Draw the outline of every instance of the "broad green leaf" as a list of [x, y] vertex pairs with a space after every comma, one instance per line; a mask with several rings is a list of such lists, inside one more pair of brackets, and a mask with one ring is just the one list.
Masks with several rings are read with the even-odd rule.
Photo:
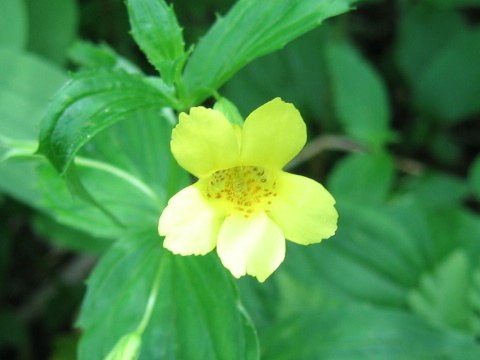
[[[129, 120], [120, 122], [101, 132], [85, 146], [80, 151], [75, 160], [75, 165], [82, 181], [86, 188], [97, 201], [101, 203], [111, 212], [128, 228], [150, 226], [156, 226], [159, 216], [169, 197], [188, 184], [190, 180], [187, 173], [179, 168], [170, 151], [169, 142], [173, 125], [154, 109], [134, 114]], [[64, 183], [53, 168], [44, 165], [41, 174], [42, 204], [48, 209], [52, 209], [57, 220], [65, 224], [76, 227], [96, 236], [112, 238], [120, 236], [124, 230], [113, 223], [98, 210], [77, 198], [72, 198]]]
[[240, 0], [232, 8], [225, 17], [220, 17], [204, 37], [199, 41], [186, 65], [184, 75], [184, 84], [187, 104], [198, 104], [208, 97], [242, 67], [254, 59], [280, 49], [290, 41], [319, 25], [325, 19], [349, 11], [352, 0], [339, 0], [335, 1], [325, 0], [276, 0], [272, 1], [254, 0]]
[[77, 35], [77, 32], [79, 12], [78, 5], [76, 0], [52, 0], [46, 1], [30, 0], [26, 0], [28, 12], [29, 27], [28, 40], [28, 49], [58, 64], [63, 65], [66, 59], [67, 50]]
[[477, 60], [480, 55], [480, 30], [474, 27], [469, 28], [458, 12], [442, 10], [429, 6], [418, 5], [411, 8], [405, 15], [399, 23], [399, 35], [396, 58], [401, 70], [411, 86], [414, 105], [428, 115], [446, 122], [458, 122], [480, 112], [480, 101], [477, 95], [480, 91], [479, 83], [476, 79], [480, 79], [480, 65]]
[[438, 324], [449, 326], [466, 331], [468, 331], [470, 311], [468, 305], [467, 293], [470, 283], [470, 267], [467, 257], [463, 251], [457, 250], [439, 264], [432, 273], [424, 273], [420, 279], [418, 288], [412, 289], [408, 296], [408, 302], [413, 311]]
[[374, 308], [354, 306], [348, 306], [330, 310], [304, 312], [280, 322], [261, 338], [262, 345], [264, 349], [262, 359], [269, 360], [390, 360], [399, 359], [472, 360], [480, 358], [480, 347], [473, 337], [466, 336], [444, 328], [436, 327], [417, 317], [403, 312]]
[[[0, 139], [2, 143], [0, 157], [13, 157], [0, 163], [0, 189], [23, 202], [51, 216], [61, 223], [86, 232], [91, 235], [103, 238], [118, 237], [123, 231], [95, 208], [72, 196], [68, 191], [64, 181], [51, 166], [40, 157], [32, 157], [37, 141], [40, 119], [47, 108], [49, 99], [66, 79], [64, 73], [34, 56], [3, 49], [0, 53], [3, 60], [0, 64], [0, 124]], [[77, 169], [88, 190], [129, 226], [152, 225], [157, 223], [160, 212], [166, 202], [167, 198], [189, 182], [187, 174], [180, 169], [171, 155], [169, 145], [170, 135], [173, 124], [172, 116], [165, 112], [161, 114], [155, 109], [143, 109], [138, 113], [130, 114], [130, 121], [120, 122], [97, 135], [81, 151], [77, 163]]]
[[[170, 134], [173, 125], [155, 111], [151, 110], [134, 115], [130, 121], [121, 122], [100, 133], [80, 151], [80, 156], [76, 157], [75, 164], [80, 176], [86, 187], [97, 200], [118, 217], [127, 228], [153, 226], [157, 224], [161, 210], [165, 205], [168, 197], [187, 185], [190, 180], [187, 173], [181, 170], [171, 155], [169, 145]], [[59, 222], [100, 238], [115, 238], [123, 233], [124, 229], [116, 225], [100, 211], [77, 197], [73, 197], [68, 190], [64, 180], [52, 166], [42, 157], [12, 158], [1, 164], [2, 173], [1, 182], [4, 188], [11, 195], [53, 217]]]
[[335, 295], [348, 300], [362, 301], [375, 304], [399, 307], [405, 307], [408, 290], [415, 285], [420, 275], [427, 265], [422, 251], [423, 245], [404, 231], [402, 224], [389, 215], [361, 204], [345, 203], [337, 204], [339, 215], [339, 224], [337, 232], [333, 237], [318, 244], [307, 246], [302, 246], [288, 242], [287, 256], [285, 260], [284, 269], [299, 281], [313, 287], [318, 286], [322, 289], [328, 289]]
[[347, 133], [356, 139], [376, 147], [384, 145], [391, 137], [389, 126], [390, 118], [390, 112], [386, 88], [381, 78], [374, 69], [358, 52], [349, 42], [329, 41], [325, 48], [327, 73], [330, 77], [333, 101], [335, 112]]
[[83, 304], [78, 325], [83, 329], [79, 350], [79, 360], [86, 359], [90, 360], [103, 359], [123, 336], [136, 330], [143, 319], [150, 317], [143, 333], [139, 359], [196, 359], [233, 359], [252, 360], [258, 358], [256, 336], [239, 303], [235, 287], [230, 276], [214, 254], [196, 257], [188, 257], [176, 256], [164, 249], [155, 229], [132, 234], [115, 244], [109, 252], [105, 254], [88, 281], [88, 289], [86, 298]]
[[24, 0], [4, 0], [0, 2], [0, 46], [16, 49], [22, 49], [26, 46], [28, 35], [28, 25], [26, 4]]
[[115, 71], [103, 70], [74, 74], [72, 79], [55, 97], [41, 125], [40, 136], [39, 153], [46, 155], [60, 173], [65, 173], [78, 150], [100, 131], [123, 119], [127, 119], [136, 113], [149, 109], [156, 109], [160, 111], [163, 107], [174, 105], [168, 90], [158, 78], [147, 79], [135, 74], [128, 74], [122, 71]]
[[358, 204], [373, 205], [379, 205], [385, 202], [392, 187], [395, 175], [395, 170], [392, 158], [387, 153], [379, 153], [373, 155], [357, 154], [347, 156], [338, 163], [331, 173], [328, 180], [328, 188], [334, 196], [337, 202], [350, 201]]
[[182, 30], [178, 23], [172, 6], [168, 6], [164, 0], [129, 0], [126, 2], [133, 36], [135, 40], [150, 61], [160, 73], [162, 78], [166, 84], [171, 85], [176, 81], [179, 76], [186, 58]]

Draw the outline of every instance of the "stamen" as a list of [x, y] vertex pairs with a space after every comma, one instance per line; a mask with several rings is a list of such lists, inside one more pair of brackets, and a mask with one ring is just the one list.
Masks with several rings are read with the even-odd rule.
[[239, 166], [227, 169], [220, 170], [212, 174], [207, 190], [205, 194], [219, 205], [225, 208], [227, 214], [240, 213], [244, 216], [246, 216], [260, 210], [266, 211], [266, 207], [272, 202], [263, 199], [272, 195], [275, 196], [274, 189], [276, 185], [274, 177], [266, 168], [257, 166], [253, 167], [247, 166]]

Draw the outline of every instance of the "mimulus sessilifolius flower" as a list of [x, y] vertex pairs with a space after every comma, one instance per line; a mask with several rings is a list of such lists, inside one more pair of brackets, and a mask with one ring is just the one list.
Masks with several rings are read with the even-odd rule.
[[185, 169], [198, 178], [197, 182], [174, 195], [161, 215], [159, 223], [159, 234], [165, 237], [164, 246], [175, 254], [188, 255], [204, 255], [215, 248], [223, 264], [237, 278], [246, 274], [254, 275], [261, 283], [279, 267], [285, 256], [285, 239], [304, 245], [315, 243], [332, 236], [336, 232], [338, 215], [334, 207], [335, 200], [323, 186], [314, 180], [282, 171], [283, 167], [300, 152], [306, 142], [306, 126], [299, 112], [293, 105], [276, 98], [253, 111], [246, 119], [243, 127], [231, 124], [221, 112], [203, 107], [192, 107], [189, 114], [181, 113], [178, 124], [172, 132], [171, 150], [178, 163]]

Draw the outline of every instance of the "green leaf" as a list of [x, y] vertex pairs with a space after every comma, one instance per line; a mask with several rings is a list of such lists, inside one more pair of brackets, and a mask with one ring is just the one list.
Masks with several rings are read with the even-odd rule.
[[423, 204], [438, 208], [447, 208], [460, 205], [467, 196], [468, 194], [468, 186], [463, 178], [444, 173], [431, 171], [427, 171], [419, 177], [412, 177], [405, 182], [405, 191], [418, 198]]
[[143, 72], [133, 63], [116, 53], [115, 50], [106, 44], [95, 45], [85, 41], [77, 41], [69, 48], [68, 55], [69, 59], [81, 66], [86, 70], [89, 70], [101, 68], [107, 68], [111, 70], [123, 70], [128, 73], [136, 73], [140, 74]]
[[307, 246], [302, 246], [289, 242], [284, 266], [286, 270], [299, 281], [312, 287], [317, 286], [321, 289], [328, 289], [336, 296], [343, 299], [361, 301], [386, 306], [405, 307], [408, 290], [415, 285], [427, 263], [422, 251], [424, 245], [409, 235], [394, 217], [364, 205], [344, 202], [337, 205], [339, 216], [338, 230], [335, 236], [318, 244]]
[[150, 61], [160, 73], [166, 84], [171, 85], [176, 81], [179, 76], [186, 58], [182, 30], [179, 25], [172, 7], [167, 5], [164, 0], [129, 0], [126, 2], [133, 36], [135, 40]]
[[438, 259], [442, 257], [439, 253], [434, 232], [434, 230], [429, 222], [429, 215], [427, 210], [423, 203], [410, 194], [400, 197], [389, 203], [386, 213], [397, 221], [407, 237], [416, 244], [416, 251], [419, 257], [423, 259], [424, 269], [432, 269], [438, 261]]
[[296, 1], [286, 0], [263, 1], [259, 0], [241, 0], [236, 3], [225, 17], [220, 17], [206, 35], [198, 43], [186, 65], [184, 75], [184, 81], [187, 103], [192, 104], [200, 103], [228, 80], [235, 72], [254, 59], [272, 52], [281, 48], [290, 41], [319, 25], [325, 19], [348, 11], [354, 1], [344, 0], [333, 1], [323, 0], [300, 0]]
[[66, 226], [62, 225], [55, 221], [50, 217], [37, 212], [33, 219], [33, 226], [36, 233], [46, 239], [66, 249], [78, 252], [84, 252], [96, 254], [100, 254], [106, 251], [113, 242], [109, 239], [94, 237], [84, 232], [76, 230]]
[[459, 249], [463, 249], [468, 258], [469, 263], [474, 264], [480, 261], [480, 244], [477, 240], [480, 235], [480, 219], [478, 215], [458, 206], [441, 207], [428, 204], [409, 193], [390, 203], [387, 212], [401, 224], [403, 230], [417, 245], [419, 254], [425, 261], [424, 271], [431, 272], [452, 253]]
[[104, 70], [76, 74], [72, 80], [57, 95], [47, 113], [40, 129], [40, 140], [38, 153], [45, 155], [66, 179], [69, 189], [83, 200], [98, 208], [117, 225], [122, 226], [120, 219], [102, 202], [98, 200], [84, 187], [75, 169], [69, 166], [79, 149], [100, 131], [123, 119], [130, 118], [136, 113], [152, 109], [160, 110], [173, 102], [168, 93], [168, 89], [159, 78], [146, 79], [139, 75], [116, 71]]
[[[130, 121], [122, 121], [101, 132], [79, 151], [79, 155], [75, 159], [75, 165], [85, 187], [97, 201], [101, 203], [111, 212], [128, 228], [134, 228], [157, 225], [160, 213], [170, 196], [189, 184], [190, 180], [187, 173], [180, 168], [171, 154], [169, 144], [173, 124], [154, 109], [132, 115]], [[119, 236], [125, 231], [111, 222], [98, 210], [77, 198], [72, 198], [63, 181], [52, 167], [44, 166], [41, 171], [42, 206], [54, 211], [56, 219], [65, 224], [81, 229], [97, 236], [110, 238]]]
[[386, 88], [381, 78], [374, 69], [358, 52], [349, 42], [329, 41], [326, 45], [325, 53], [327, 73], [330, 77], [335, 111], [347, 134], [374, 147], [380, 147], [391, 139], [391, 135], [389, 127], [390, 117], [390, 112]]
[[119, 241], [102, 259], [88, 281], [87, 295], [82, 307], [79, 323], [83, 330], [79, 351], [79, 359], [103, 359], [123, 336], [136, 330], [144, 318], [149, 320], [143, 332], [139, 359], [233, 359], [251, 360], [259, 358], [255, 334], [238, 301], [238, 296], [230, 275], [223, 267], [215, 255], [183, 257], [174, 255], [164, 249], [155, 229], [133, 234]]
[[38, 54], [45, 58], [61, 65], [65, 64], [67, 50], [77, 35], [79, 12], [77, 1], [73, 0], [52, 0], [46, 1], [30, 0], [26, 0], [29, 21], [28, 48], [29, 50]]
[[[0, 48], [0, 174], [0, 190], [30, 205], [39, 204], [40, 198], [34, 160], [28, 160], [13, 162], [1, 161], [15, 153], [33, 154], [38, 134], [39, 123], [46, 110], [50, 98], [67, 79], [66, 75], [63, 71], [34, 55], [10, 49]], [[15, 143], [15, 149], [10, 147]]]
[[300, 111], [305, 121], [312, 119], [322, 123], [324, 129], [335, 124], [330, 113], [330, 95], [327, 85], [328, 81], [325, 72], [323, 47], [328, 38], [328, 26], [325, 22], [321, 27], [301, 36], [285, 46], [285, 48], [260, 58], [250, 63], [236, 74], [222, 87], [221, 92], [235, 104], [245, 116], [263, 104], [278, 96], [294, 104]]
[[334, 196], [337, 202], [350, 201], [358, 204], [373, 205], [380, 205], [386, 201], [393, 184], [395, 173], [393, 160], [387, 153], [380, 153], [372, 155], [356, 154], [347, 156], [338, 163], [331, 173], [328, 180], [328, 188]]
[[0, 134], [5, 137], [21, 140], [35, 140], [38, 135], [38, 127], [41, 118], [44, 114], [50, 98], [67, 79], [65, 72], [37, 56], [23, 52], [0, 47], [0, 124]]
[[[116, 217], [118, 222], [114, 222], [106, 215], [105, 211], [77, 196], [72, 196], [65, 181], [49, 163], [44, 162], [39, 165], [37, 170], [39, 178], [39, 188], [41, 199], [35, 206], [49, 213], [59, 222], [86, 232], [96, 237], [107, 238], [113, 238], [124, 233], [125, 228], [136, 228], [148, 225], [153, 226], [157, 223], [161, 210], [164, 206], [163, 199], [159, 199], [158, 195], [153, 193], [151, 189], [142, 184], [135, 178], [130, 176], [120, 169], [105, 163], [80, 157], [76, 160], [78, 169], [82, 180], [92, 197], [104, 207], [111, 214]], [[123, 226], [122, 228], [118, 223], [119, 221]]]
[[149, 109], [161, 110], [164, 106], [173, 106], [173, 100], [160, 79], [146, 79], [138, 75], [117, 71], [103, 70], [74, 74], [71, 81], [58, 93], [48, 111], [41, 125], [40, 136], [39, 153], [45, 154], [54, 165], [60, 173], [64, 174], [78, 150], [100, 131], [123, 119], [127, 119], [136, 113]]
[[441, 10], [428, 6], [418, 6], [411, 7], [400, 23], [398, 48], [396, 58], [400, 68], [407, 79], [412, 89], [413, 103], [426, 114], [448, 123], [452, 123], [464, 120], [480, 111], [480, 100], [477, 95], [480, 91], [480, 65], [477, 60], [480, 55], [480, 30], [474, 27], [468, 27], [458, 12]]
[[228, 120], [234, 125], [238, 125], [243, 126], [244, 120], [236, 106], [226, 98], [223, 97], [214, 104], [213, 109], [214, 109], [223, 113]]
[[0, 47], [8, 47], [14, 49], [22, 49], [26, 46], [28, 35], [28, 28], [27, 11], [24, 0], [9, 0], [9, 1], [0, 1]]
[[[461, 120], [480, 112], [480, 100], [477, 95], [480, 91], [480, 65], [478, 61], [480, 54], [480, 31], [476, 31], [467, 31], [456, 39], [441, 53], [434, 60], [418, 82], [417, 93], [419, 104], [429, 112], [442, 119], [452, 122]], [[455, 92], [450, 89], [457, 89]]]
[[[168, 197], [189, 183], [188, 175], [180, 169], [170, 153], [169, 142], [174, 120], [170, 112], [159, 113], [157, 109], [143, 110], [130, 115], [130, 121], [120, 122], [95, 136], [80, 152], [76, 160], [76, 167], [84, 184], [91, 194], [126, 225], [132, 227], [155, 225]], [[5, 72], [0, 74], [0, 80], [4, 85], [0, 91], [5, 91], [6, 96], [0, 98], [0, 109], [7, 110], [0, 119], [0, 140], [4, 143], [0, 155], [11, 158], [0, 164], [0, 188], [10, 195], [48, 214], [61, 223], [86, 232], [96, 237], [107, 238], [118, 237], [123, 231], [96, 209], [70, 194], [64, 181], [53, 168], [40, 157], [31, 156], [37, 146], [36, 140], [40, 117], [47, 107], [49, 97], [55, 90], [54, 86], [58, 77], [63, 83], [64, 76], [55, 76], [56, 72], [30, 56], [11, 55], [11, 62], [0, 63], [0, 70], [5, 63]], [[38, 70], [39, 74], [32, 78], [32, 71]], [[6, 68], [10, 65], [14, 72]], [[18, 103], [18, 108], [10, 106]], [[31, 117], [25, 112], [30, 111]]]
[[470, 319], [470, 327], [473, 333], [477, 336], [480, 334], [480, 268], [477, 267], [473, 272], [472, 277], [472, 285], [469, 291], [468, 296], [468, 301], [472, 312]]
[[360, 360], [425, 359], [473, 360], [480, 358], [480, 348], [473, 337], [469, 337], [447, 329], [435, 327], [415, 316], [403, 312], [355, 306], [350, 306], [329, 310], [304, 312], [277, 324], [261, 338], [264, 351], [263, 360]]
[[[444, 48], [448, 47], [449, 43], [463, 32], [464, 25], [460, 14], [456, 12], [444, 11], [440, 11], [434, 8], [419, 4], [415, 6], [409, 7], [399, 23], [399, 35], [396, 48], [395, 59], [400, 69], [409, 82], [415, 85], [419, 76], [426, 71], [435, 58]], [[430, 40], [435, 38], [435, 42]]]
[[[66, 79], [65, 74], [37, 57], [9, 50], [1, 50], [0, 55], [0, 127], [0, 158], [10, 158], [0, 163], [0, 188], [9, 195], [49, 215], [59, 222], [100, 238], [116, 238], [124, 232], [98, 210], [70, 194], [63, 179], [58, 174], [42, 157], [32, 155], [37, 145], [39, 122], [48, 105], [49, 99]], [[189, 183], [189, 176], [181, 170], [171, 154], [169, 144], [171, 132], [174, 123], [173, 112], [154, 108], [131, 113], [128, 121], [122, 121], [97, 134], [86, 146], [80, 149], [76, 161], [77, 170], [86, 188], [125, 224], [130, 227], [155, 226], [168, 197]]]
[[467, 293], [470, 283], [470, 267], [467, 257], [463, 251], [457, 250], [437, 266], [433, 272], [423, 274], [420, 280], [418, 288], [411, 290], [408, 296], [408, 302], [413, 311], [425, 317], [435, 323], [449, 326], [466, 331], [468, 330], [470, 313], [468, 305]]

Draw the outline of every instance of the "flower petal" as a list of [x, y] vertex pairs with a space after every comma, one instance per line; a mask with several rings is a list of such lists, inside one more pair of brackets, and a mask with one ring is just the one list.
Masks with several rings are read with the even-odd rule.
[[277, 174], [276, 190], [278, 195], [269, 207], [268, 215], [281, 229], [287, 239], [297, 243], [305, 245], [313, 243], [317, 243], [324, 239], [331, 237], [335, 233], [337, 226], [338, 214], [334, 206], [335, 200], [325, 188], [319, 183], [306, 177], [290, 174], [282, 171]]
[[235, 215], [227, 217], [221, 227], [218, 238], [217, 251], [222, 262], [232, 273], [237, 278], [246, 274], [256, 276], [261, 283], [278, 268], [285, 256], [285, 238], [278, 226], [274, 223], [261, 211], [247, 218]]
[[165, 236], [164, 247], [176, 254], [187, 255], [203, 255], [209, 252], [215, 248], [217, 237], [224, 215], [210, 205], [203, 197], [199, 189], [199, 182], [184, 189], [170, 199], [160, 218], [158, 230], [160, 235]]
[[299, 112], [292, 104], [283, 102], [280, 98], [276, 98], [271, 101], [263, 105], [251, 113], [245, 121], [242, 133], [241, 154], [242, 162], [246, 165], [253, 165], [268, 166], [274, 169], [281, 169], [292, 159], [297, 155], [306, 143], [306, 126]]
[[179, 122], [172, 132], [171, 150], [174, 156], [180, 165], [195, 176], [199, 178], [205, 177], [218, 170], [235, 166], [239, 156], [239, 150], [237, 138], [234, 128], [221, 112], [211, 109], [207, 109], [203, 107], [195, 107], [190, 109], [190, 114], [182, 113], [179, 116]]

